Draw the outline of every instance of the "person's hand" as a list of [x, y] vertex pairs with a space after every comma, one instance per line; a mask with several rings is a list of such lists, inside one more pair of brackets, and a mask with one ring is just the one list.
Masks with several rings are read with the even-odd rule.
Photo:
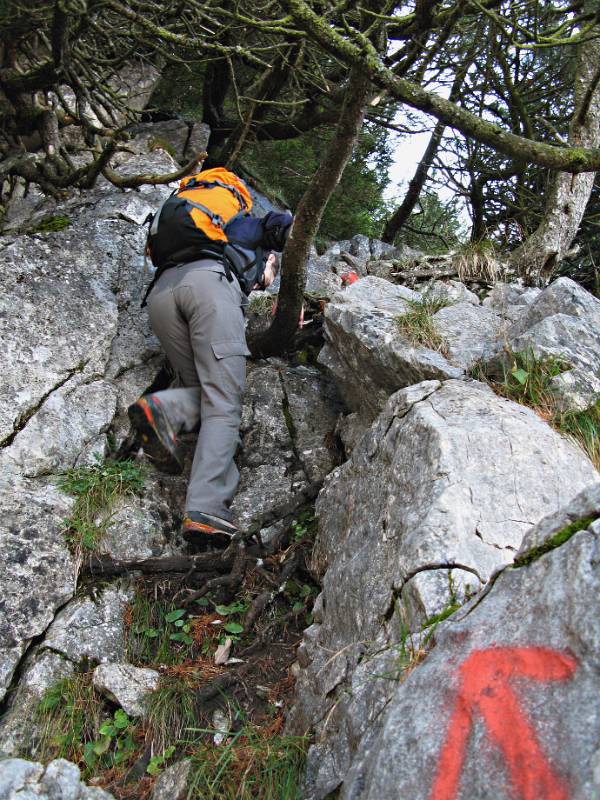
[[277, 262], [277, 257], [274, 253], [270, 253], [267, 258], [264, 272], [263, 277], [263, 288], [267, 288], [273, 283], [276, 274], [275, 270], [275, 266]]
[[276, 271], [277, 257], [274, 253], [270, 253], [266, 260], [266, 262], [261, 283], [256, 283], [253, 288], [259, 290], [268, 288], [273, 282], [276, 276]]

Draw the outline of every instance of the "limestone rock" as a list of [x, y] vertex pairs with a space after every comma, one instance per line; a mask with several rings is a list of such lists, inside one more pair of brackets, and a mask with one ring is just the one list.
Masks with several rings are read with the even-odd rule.
[[119, 704], [126, 713], [131, 716], [144, 716], [146, 712], [146, 703], [150, 694], [156, 690], [160, 677], [159, 673], [152, 669], [135, 667], [126, 663], [104, 663], [95, 668], [93, 675], [93, 683], [94, 687], [105, 694], [112, 700]]
[[167, 768], [158, 778], [153, 789], [151, 800], [183, 800], [186, 796], [187, 782], [191, 767], [191, 760], [183, 760]]
[[300, 367], [282, 369], [281, 376], [285, 397], [286, 407], [292, 429], [295, 451], [309, 481], [314, 482], [322, 481], [336, 464], [335, 444], [333, 436], [339, 414], [343, 407], [335, 386], [331, 380], [315, 367]]
[[392, 281], [391, 273], [395, 268], [392, 261], [385, 259], [370, 260], [367, 265], [367, 271], [369, 275]]
[[[311, 763], [312, 797], [319, 798], [334, 790], [350, 767], [358, 742], [376, 730], [376, 721], [395, 688], [388, 675], [399, 662], [409, 629], [418, 641], [422, 625], [479, 590], [496, 570], [512, 561], [528, 528], [551, 510], [556, 511], [583, 488], [598, 483], [599, 475], [582, 451], [556, 433], [532, 411], [498, 397], [482, 384], [452, 380], [425, 382], [393, 394], [379, 418], [354, 449], [350, 460], [330, 474], [317, 501], [319, 529], [312, 567], [322, 577], [322, 621], [307, 629], [297, 657], [303, 669], [297, 685], [297, 700], [289, 719], [292, 730], [299, 732], [315, 726], [319, 745]], [[374, 674], [383, 678], [370, 684]], [[413, 797], [408, 789], [402, 796]]]
[[178, 521], [176, 517], [179, 508], [172, 506], [166, 494], [162, 476], [158, 477], [156, 473], [148, 470], [142, 496], [127, 496], [118, 500], [112, 508], [110, 521], [107, 530], [99, 544], [99, 550], [117, 560], [141, 560], [166, 554], [171, 550], [168, 535], [177, 528]]
[[338, 293], [326, 307], [325, 316], [326, 343], [319, 356], [319, 362], [330, 370], [339, 385], [341, 394], [351, 410], [361, 410], [372, 418], [380, 411], [390, 394], [403, 387], [429, 379], [457, 378], [463, 376], [463, 368], [452, 365], [438, 352], [421, 347], [412, 347], [401, 337], [394, 318], [408, 310], [408, 300], [419, 300], [419, 294], [401, 286], [396, 286], [381, 278], [367, 277]]
[[234, 518], [241, 529], [263, 519], [273, 522], [278, 513], [285, 517], [288, 508], [293, 514], [295, 497], [311, 483], [320, 482], [336, 463], [337, 454], [331, 440], [341, 406], [337, 393], [330, 380], [314, 367], [289, 367], [282, 362], [272, 361], [251, 367], [249, 371], [241, 424], [242, 447], [240, 461], [240, 487], [232, 505]]
[[531, 351], [538, 357], [552, 356], [566, 359], [571, 368], [553, 379], [554, 388], [565, 409], [582, 410], [594, 404], [600, 395], [600, 301], [569, 278], [559, 278], [537, 296], [507, 332], [507, 344], [513, 352]]
[[132, 596], [132, 590], [116, 585], [108, 587], [101, 592], [97, 600], [87, 597], [75, 599], [56, 616], [46, 635], [43, 646], [63, 654], [76, 663], [86, 658], [99, 663], [122, 660], [125, 654], [124, 629], [123, 617], [126, 607]]
[[36, 717], [36, 710], [46, 690], [60, 680], [69, 677], [74, 671], [73, 664], [54, 652], [41, 651], [28, 658], [16, 691], [11, 697], [8, 709], [0, 720], [0, 756], [14, 756], [25, 751], [32, 755], [36, 755], [39, 723]]
[[69, 512], [71, 501], [57, 490], [55, 486], [41, 482], [10, 479], [0, 481], [0, 515], [3, 524], [0, 530], [0, 549], [2, 553], [2, 597], [0, 601], [0, 697], [4, 696], [14, 671], [31, 640], [43, 634], [51, 622], [57, 610], [71, 598], [75, 590], [76, 576], [75, 564], [66, 546], [63, 521]]
[[97, 787], [90, 787], [80, 781], [80, 770], [76, 765], [63, 759], [57, 759], [49, 763], [46, 768], [41, 764], [17, 758], [0, 760], [0, 798], [7, 800], [60, 800], [114, 800], [114, 796]]
[[498, 315], [492, 310], [475, 304], [470, 299], [446, 306], [433, 315], [435, 328], [448, 346], [448, 361], [463, 368], [466, 372], [475, 362], [488, 359], [498, 352], [502, 345], [502, 333], [506, 326]]
[[210, 134], [210, 128], [204, 123], [189, 121], [181, 119], [174, 119], [150, 123], [143, 123], [133, 126], [130, 132], [135, 136], [131, 145], [154, 151], [160, 148], [166, 149], [180, 164], [185, 164], [196, 154], [205, 151]]
[[107, 430], [116, 410], [116, 393], [113, 387], [101, 380], [72, 388], [65, 386], [53, 392], [39, 410], [16, 436], [9, 447], [0, 456], [0, 467], [17, 469], [23, 476], [32, 477], [66, 471], [75, 466], [78, 459], [88, 446], [97, 440], [99, 435]]
[[479, 297], [475, 293], [471, 291], [461, 282], [457, 280], [449, 280], [445, 281], [439, 280], [435, 280], [423, 287], [423, 295], [430, 299], [441, 300], [445, 300], [452, 304], [466, 302], [476, 305], [480, 305]]
[[[524, 795], [524, 786], [536, 786], [535, 797], [552, 796], [584, 800], [599, 796], [597, 671], [600, 665], [600, 623], [595, 609], [600, 583], [600, 524], [595, 522], [558, 547], [524, 567], [504, 570], [487, 595], [448, 619], [435, 633], [436, 645], [423, 664], [415, 668], [403, 683], [398, 683], [373, 735], [359, 745], [339, 796], [356, 800], [373, 800], [391, 795], [421, 800], [444, 795], [466, 800], [483, 800], [492, 796], [502, 800]], [[548, 518], [543, 525], [555, 535], [566, 517], [575, 517], [581, 504], [600, 508], [598, 487], [593, 497], [579, 498], [573, 508], [559, 513], [554, 528]]]

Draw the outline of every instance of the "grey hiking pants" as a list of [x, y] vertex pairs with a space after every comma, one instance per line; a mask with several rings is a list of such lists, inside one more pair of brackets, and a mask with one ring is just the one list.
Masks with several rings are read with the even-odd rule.
[[148, 299], [150, 322], [177, 376], [176, 387], [155, 393], [169, 419], [175, 433], [194, 430], [201, 423], [188, 488], [185, 511], [207, 513], [231, 521], [230, 505], [237, 489], [240, 474], [233, 460], [238, 443], [248, 350], [245, 339], [243, 305], [245, 298], [236, 279], [229, 283], [220, 262], [205, 260], [166, 270], [159, 278]]

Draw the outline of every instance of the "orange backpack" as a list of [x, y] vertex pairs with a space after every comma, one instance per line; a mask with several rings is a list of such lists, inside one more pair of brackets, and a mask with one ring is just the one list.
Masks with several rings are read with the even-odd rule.
[[179, 263], [188, 263], [204, 256], [220, 255], [228, 241], [224, 226], [238, 215], [250, 213], [253, 202], [245, 183], [237, 176], [224, 168], [214, 168], [183, 179], [175, 193], [164, 202], [154, 216], [149, 232], [148, 245], [153, 263], [160, 271]]

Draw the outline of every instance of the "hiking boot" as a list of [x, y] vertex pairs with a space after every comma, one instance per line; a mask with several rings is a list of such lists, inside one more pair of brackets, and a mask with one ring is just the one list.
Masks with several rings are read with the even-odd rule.
[[216, 546], [226, 546], [230, 544], [232, 539], [240, 531], [235, 525], [219, 517], [198, 512], [188, 512], [185, 517], [182, 524], [182, 532], [183, 538], [190, 543], [195, 544], [213, 544]]
[[181, 474], [183, 466], [175, 434], [164, 411], [158, 399], [152, 395], [148, 395], [141, 398], [128, 408], [128, 415], [132, 425], [141, 438], [141, 445], [145, 453], [158, 469], [169, 474]]

